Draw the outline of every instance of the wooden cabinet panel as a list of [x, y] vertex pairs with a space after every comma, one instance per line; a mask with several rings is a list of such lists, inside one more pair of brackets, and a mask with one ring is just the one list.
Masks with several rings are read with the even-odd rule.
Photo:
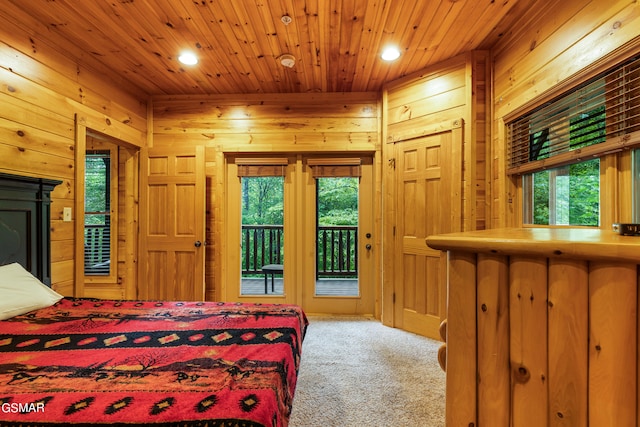
[[639, 334], [638, 297], [640, 254], [640, 242], [637, 238], [599, 230], [575, 229], [498, 229], [427, 237], [427, 244], [435, 249], [449, 250], [449, 268], [446, 358], [447, 380], [446, 394], [447, 426], [474, 425], [479, 427], [568, 426], [635, 426], [638, 421], [638, 368], [637, 347]]
[[548, 318], [549, 400], [550, 426], [587, 426], [587, 385], [589, 310], [589, 294], [588, 262], [581, 260], [562, 260], [550, 259], [549, 263]]
[[509, 354], [509, 277], [508, 260], [506, 256], [477, 254], [477, 297], [476, 302], [477, 324], [477, 345], [478, 357], [477, 361], [478, 381], [478, 424], [496, 427], [509, 427], [510, 399], [511, 389], [510, 385]]
[[617, 426], [636, 425], [636, 373], [638, 361], [637, 354], [637, 303], [638, 269], [637, 264], [609, 262], [592, 262], [589, 271], [589, 343], [588, 356], [589, 370], [588, 379], [589, 423], [594, 426], [605, 425]]
[[516, 255], [509, 258], [509, 266], [510, 298], [509, 302], [510, 322], [510, 347], [511, 393], [511, 416], [513, 424], [518, 426], [543, 427], [548, 425], [547, 415], [548, 411], [548, 395], [547, 382], [548, 378], [547, 359], [547, 262], [545, 258], [520, 257]]

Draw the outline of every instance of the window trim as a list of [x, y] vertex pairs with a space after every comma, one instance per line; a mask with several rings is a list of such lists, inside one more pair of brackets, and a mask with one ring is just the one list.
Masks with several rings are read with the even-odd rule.
[[636, 148], [631, 154], [631, 185], [632, 195], [631, 206], [632, 211], [631, 214], [633, 223], [640, 223], [640, 148]]
[[[631, 172], [632, 164], [632, 153], [636, 150], [640, 150], [640, 131], [620, 137], [615, 137], [594, 147], [587, 147], [558, 156], [558, 167], [596, 157], [601, 159], [600, 184], [600, 225], [596, 228], [609, 229], [614, 222], [629, 221], [640, 221], [640, 196], [634, 196], [640, 186], [640, 177], [635, 183]], [[500, 118], [504, 141], [503, 150], [504, 156], [508, 156], [507, 137], [509, 131], [508, 123], [555, 99], [559, 95], [579, 86], [612, 68], [619, 66], [640, 55], [640, 38], [635, 38], [615, 51], [596, 60], [586, 67], [551, 86], [545, 91], [523, 103]], [[511, 189], [507, 195], [514, 222], [521, 227], [562, 228], [584, 228], [593, 229], [593, 226], [561, 226], [529, 224], [525, 224], [524, 200], [527, 196], [523, 182], [524, 175], [538, 169], [545, 169], [553, 166], [545, 159], [541, 159], [535, 164], [521, 166], [509, 171], [508, 160], [505, 161], [503, 170]]]

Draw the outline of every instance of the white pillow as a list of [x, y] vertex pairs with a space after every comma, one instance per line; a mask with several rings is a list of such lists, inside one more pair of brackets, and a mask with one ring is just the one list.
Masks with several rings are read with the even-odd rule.
[[27, 271], [18, 263], [8, 264], [0, 267], [0, 320], [6, 319], [35, 310], [53, 305], [64, 297], [48, 287]]

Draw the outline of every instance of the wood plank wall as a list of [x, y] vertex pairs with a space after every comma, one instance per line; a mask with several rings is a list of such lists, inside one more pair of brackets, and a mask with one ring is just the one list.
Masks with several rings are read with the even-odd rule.
[[[492, 170], [492, 188], [490, 228], [519, 225], [519, 205], [514, 181], [506, 177], [506, 164], [505, 119], [518, 114], [545, 97], [553, 90], [567, 85], [573, 77], [599, 65], [610, 57], [618, 56], [618, 59], [640, 52], [640, 7], [637, 1], [627, 0], [599, 1], [569, 0], [553, 0], [542, 8], [532, 10], [521, 23], [505, 33], [492, 52], [494, 60], [493, 121], [493, 137], [491, 154]], [[611, 206], [611, 210], [630, 211], [630, 200], [622, 199], [619, 208]], [[628, 183], [622, 182], [621, 186], [628, 188]], [[602, 223], [610, 223], [606, 217]]]
[[[448, 69], [458, 58], [420, 73], [425, 80], [457, 71], [463, 79], [479, 79], [471, 85], [476, 90], [464, 95], [462, 102], [455, 102], [455, 91], [443, 92], [435, 101], [439, 111], [428, 111], [434, 103], [427, 100], [397, 100], [395, 107], [383, 112], [380, 106], [380, 95], [375, 93], [224, 96], [198, 97], [165, 97], [153, 99], [153, 145], [185, 144], [206, 146], [209, 222], [211, 226], [207, 239], [213, 242], [207, 260], [217, 266], [207, 272], [210, 296], [215, 294], [213, 286], [219, 266], [215, 256], [216, 230], [223, 226], [223, 219], [218, 211], [221, 193], [220, 153], [227, 151], [380, 151], [382, 137], [404, 134], [452, 116], [465, 119], [465, 141], [475, 140], [477, 145], [465, 147], [464, 177], [465, 181], [464, 229], [489, 228], [515, 224], [514, 185], [505, 175], [504, 120], [576, 73], [636, 40], [640, 26], [640, 8], [635, 1], [594, 2], [554, 0], [548, 7], [529, 13], [526, 21], [507, 32], [493, 51], [492, 138], [490, 149], [491, 164], [486, 164], [487, 133], [479, 130], [489, 111], [482, 99], [490, 93], [480, 74], [487, 71], [487, 58], [476, 55], [473, 62], [460, 61], [458, 68]], [[53, 191], [53, 285], [68, 295], [74, 291], [73, 272], [74, 223], [62, 223], [62, 207], [75, 205], [74, 116], [92, 117], [92, 123], [102, 123], [104, 133], [117, 124], [143, 134], [147, 130], [146, 97], [123, 80], [114, 81], [68, 60], [56, 47], [32, 38], [29, 32], [7, 20], [0, 20], [0, 133], [0, 170], [9, 173], [58, 178], [65, 182]], [[415, 75], [392, 83], [399, 91], [416, 92], [409, 82]]]
[[[463, 120], [463, 135], [462, 196], [462, 222], [460, 229], [464, 231], [483, 229], [487, 226], [489, 191], [489, 167], [487, 163], [490, 135], [490, 54], [485, 51], [474, 51], [456, 57], [414, 74], [388, 84], [383, 94], [383, 110], [385, 114], [383, 125], [383, 166], [395, 158], [394, 143], [412, 139], [433, 132], [458, 120]], [[383, 177], [385, 218], [383, 234], [384, 253], [393, 253], [395, 200], [393, 168], [383, 168]], [[393, 256], [383, 258], [384, 286], [388, 289], [393, 289]], [[383, 295], [383, 306], [393, 307], [392, 294], [390, 290]], [[388, 324], [393, 315], [385, 310], [383, 321]]]
[[63, 207], [74, 207], [77, 195], [75, 189], [75, 147], [76, 117], [100, 132], [134, 138], [141, 136], [143, 144], [147, 126], [145, 97], [125, 83], [116, 84], [105, 76], [71, 62], [58, 49], [31, 37], [30, 33], [10, 22], [0, 19], [0, 115], [0, 171], [13, 174], [59, 179], [64, 182], [52, 191], [51, 215], [52, 219], [52, 287], [64, 295], [74, 295], [76, 285], [74, 281], [74, 246], [84, 244], [74, 238], [75, 221], [62, 222]]
[[393, 157], [393, 143], [422, 136], [426, 129], [436, 129], [443, 124], [460, 119], [464, 120], [463, 174], [463, 219], [462, 230], [466, 231], [486, 228], [488, 177], [486, 157], [490, 135], [488, 127], [490, 75], [490, 57], [487, 51], [474, 51], [443, 62], [418, 73], [390, 83], [386, 88], [385, 94], [386, 132], [384, 149], [385, 157]]
[[[154, 97], [153, 102], [153, 147], [192, 146], [204, 146], [207, 178], [207, 245], [205, 278], [207, 300], [217, 300], [220, 296], [220, 282], [222, 275], [221, 237], [225, 221], [222, 208], [224, 201], [224, 153], [262, 153], [357, 152], [377, 154], [380, 149], [380, 117], [379, 94], [366, 92], [359, 93], [267, 94], [244, 95], [180, 96]], [[377, 208], [376, 216], [378, 225], [381, 209]], [[377, 178], [376, 188], [379, 194], [380, 182]]]

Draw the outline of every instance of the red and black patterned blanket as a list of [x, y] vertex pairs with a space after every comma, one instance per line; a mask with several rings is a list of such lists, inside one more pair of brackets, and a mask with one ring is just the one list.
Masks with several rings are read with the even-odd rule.
[[185, 426], [287, 426], [291, 410], [307, 319], [300, 308], [292, 305], [236, 304], [231, 303], [114, 301], [65, 298], [53, 306], [0, 322], [0, 425], [42, 426], [52, 423], [93, 425], [150, 424]]

